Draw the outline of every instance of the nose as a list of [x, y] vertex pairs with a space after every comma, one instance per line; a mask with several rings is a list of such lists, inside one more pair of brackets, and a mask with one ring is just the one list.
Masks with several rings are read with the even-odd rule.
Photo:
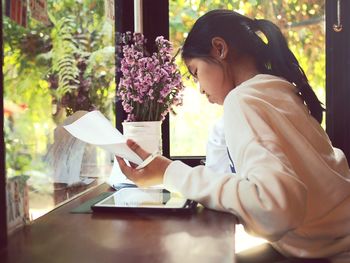
[[200, 92], [201, 94], [205, 94], [205, 93], [204, 89], [200, 86]]

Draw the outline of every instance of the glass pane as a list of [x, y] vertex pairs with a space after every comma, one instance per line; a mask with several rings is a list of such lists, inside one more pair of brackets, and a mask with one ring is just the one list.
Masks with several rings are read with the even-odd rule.
[[[112, 1], [90, 0], [79, 1], [71, 0], [48, 0], [47, 4], [48, 18], [43, 10], [37, 10], [34, 4], [43, 1], [28, 1], [27, 26], [21, 26], [5, 15], [3, 24], [4, 32], [4, 97], [7, 182], [16, 182], [20, 177], [21, 183], [8, 184], [8, 219], [15, 225], [17, 207], [22, 204], [30, 220], [34, 219], [80, 193], [99, 184], [111, 168], [111, 157], [105, 152], [75, 139], [62, 127], [83, 115], [87, 111], [98, 109], [111, 120], [115, 119], [113, 103], [115, 94], [114, 22], [105, 15], [110, 10], [113, 14], [115, 9], [108, 9], [105, 3]], [[21, 192], [30, 197], [21, 200], [14, 186], [25, 189]]]
[[[210, 1], [193, 0], [189, 1], [179, 1], [171, 0], [169, 9], [170, 29], [170, 39], [174, 44], [175, 47], [180, 47], [191, 27], [197, 18], [210, 10], [219, 8], [232, 9], [253, 18], [265, 18], [271, 20], [279, 26], [287, 39], [289, 46], [296, 56], [307, 75], [311, 85], [322, 102], [325, 103], [325, 37], [324, 0], [301, 1], [287, 0], [283, 1], [273, 0], [235, 1], [230, 0]], [[204, 156], [209, 131], [216, 120], [222, 112], [221, 106], [210, 105], [204, 96], [199, 93], [199, 89], [196, 84], [188, 81], [186, 84], [186, 89], [184, 101], [184, 105], [178, 108], [176, 116], [170, 116], [170, 144], [171, 156]], [[182, 66], [184, 74], [187, 70]]]

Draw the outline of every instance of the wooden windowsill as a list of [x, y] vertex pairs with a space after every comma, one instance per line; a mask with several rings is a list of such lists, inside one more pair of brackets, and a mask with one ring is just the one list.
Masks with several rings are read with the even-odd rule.
[[31, 225], [17, 231], [10, 236], [8, 242], [8, 247], [0, 253], [3, 262], [63, 262], [67, 263], [72, 262], [115, 262], [120, 260], [123, 262], [234, 262], [234, 235], [236, 219], [233, 215], [214, 211], [200, 207], [192, 214], [166, 214], [134, 213], [127, 212], [117, 213], [78, 214], [69, 213], [72, 209], [103, 192], [111, 190], [107, 185], [103, 184], [34, 221]]

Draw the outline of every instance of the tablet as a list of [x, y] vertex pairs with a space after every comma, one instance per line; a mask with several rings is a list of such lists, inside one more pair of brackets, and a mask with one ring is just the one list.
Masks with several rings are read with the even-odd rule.
[[92, 211], [144, 211], [142, 212], [161, 211], [175, 212], [178, 211], [190, 211], [194, 209], [197, 205], [197, 203], [193, 201], [184, 198], [180, 195], [176, 193], [171, 193], [165, 189], [143, 188], [122, 188], [104, 199], [91, 206]]

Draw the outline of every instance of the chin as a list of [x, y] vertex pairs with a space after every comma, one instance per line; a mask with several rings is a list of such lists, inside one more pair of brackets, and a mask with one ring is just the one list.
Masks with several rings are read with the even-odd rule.
[[223, 103], [220, 102], [212, 99], [210, 98], [208, 98], [209, 103], [214, 104], [222, 105]]
[[211, 104], [220, 104], [218, 102], [213, 100], [209, 98], [208, 97], [208, 102]]

